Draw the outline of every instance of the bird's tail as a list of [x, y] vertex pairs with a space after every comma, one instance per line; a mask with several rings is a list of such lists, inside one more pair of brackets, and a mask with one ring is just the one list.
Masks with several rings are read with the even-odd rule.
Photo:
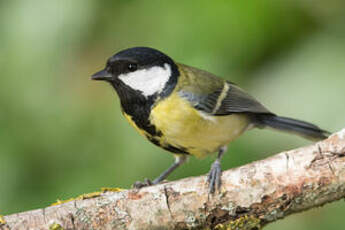
[[315, 141], [326, 139], [330, 134], [329, 132], [321, 129], [317, 126], [310, 123], [290, 118], [277, 116], [272, 114], [262, 114], [255, 116], [254, 122], [256, 126], [260, 128], [268, 127], [286, 132], [288, 132], [299, 135], [305, 138]]

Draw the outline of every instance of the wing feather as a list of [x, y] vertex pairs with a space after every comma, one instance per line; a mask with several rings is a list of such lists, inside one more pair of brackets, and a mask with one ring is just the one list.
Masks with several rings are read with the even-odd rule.
[[259, 113], [272, 114], [272, 113], [253, 97], [248, 94], [236, 85], [227, 82], [226, 84], [229, 84], [229, 89], [226, 96], [225, 97], [222, 101], [220, 106], [216, 112], [215, 111], [215, 115], [227, 115], [233, 113]]
[[269, 110], [265, 108], [262, 104], [239, 87], [232, 83], [219, 78], [212, 74], [186, 65], [179, 64], [179, 69], [181, 73], [181, 78], [180, 87], [178, 90], [179, 95], [189, 101], [194, 108], [209, 114], [222, 116], [234, 113], [249, 113], [272, 114]]

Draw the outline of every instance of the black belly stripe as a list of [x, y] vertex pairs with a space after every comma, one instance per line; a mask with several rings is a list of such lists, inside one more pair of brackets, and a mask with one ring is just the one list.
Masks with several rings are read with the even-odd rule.
[[173, 153], [184, 154], [189, 154], [186, 148], [185, 148], [181, 146], [176, 147], [174, 146], [169, 144], [165, 145], [161, 145], [160, 140], [159, 142], [159, 137], [151, 136], [147, 136], [148, 140], [150, 141], [157, 146], [158, 146], [168, 151]]
[[186, 148], [179, 146], [180, 147], [175, 147], [171, 145], [166, 145], [168, 146], [163, 146], [163, 150], [164, 149], [173, 153], [184, 154], [188, 154], [186, 155], [190, 154], [188, 153]]

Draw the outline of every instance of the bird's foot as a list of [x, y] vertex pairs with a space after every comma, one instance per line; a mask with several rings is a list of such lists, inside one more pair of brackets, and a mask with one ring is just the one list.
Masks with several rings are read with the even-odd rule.
[[144, 181], [145, 182], [137, 181], [132, 185], [133, 188], [140, 189], [140, 188], [147, 187], [153, 185], [152, 181], [149, 179], [145, 178]]
[[216, 191], [215, 190], [220, 188], [221, 184], [221, 177], [222, 173], [220, 161], [216, 160], [212, 165], [208, 175], [207, 180], [209, 188], [209, 193], [212, 194]]

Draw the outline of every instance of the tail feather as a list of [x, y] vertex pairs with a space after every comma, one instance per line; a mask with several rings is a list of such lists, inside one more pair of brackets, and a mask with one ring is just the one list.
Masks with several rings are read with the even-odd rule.
[[331, 134], [329, 132], [321, 129], [317, 126], [310, 123], [290, 118], [277, 116], [275, 115], [267, 114], [263, 114], [258, 116], [255, 119], [255, 124], [259, 127], [268, 127], [272, 128], [286, 132], [290, 132], [301, 136], [308, 139], [315, 141], [325, 139]]

